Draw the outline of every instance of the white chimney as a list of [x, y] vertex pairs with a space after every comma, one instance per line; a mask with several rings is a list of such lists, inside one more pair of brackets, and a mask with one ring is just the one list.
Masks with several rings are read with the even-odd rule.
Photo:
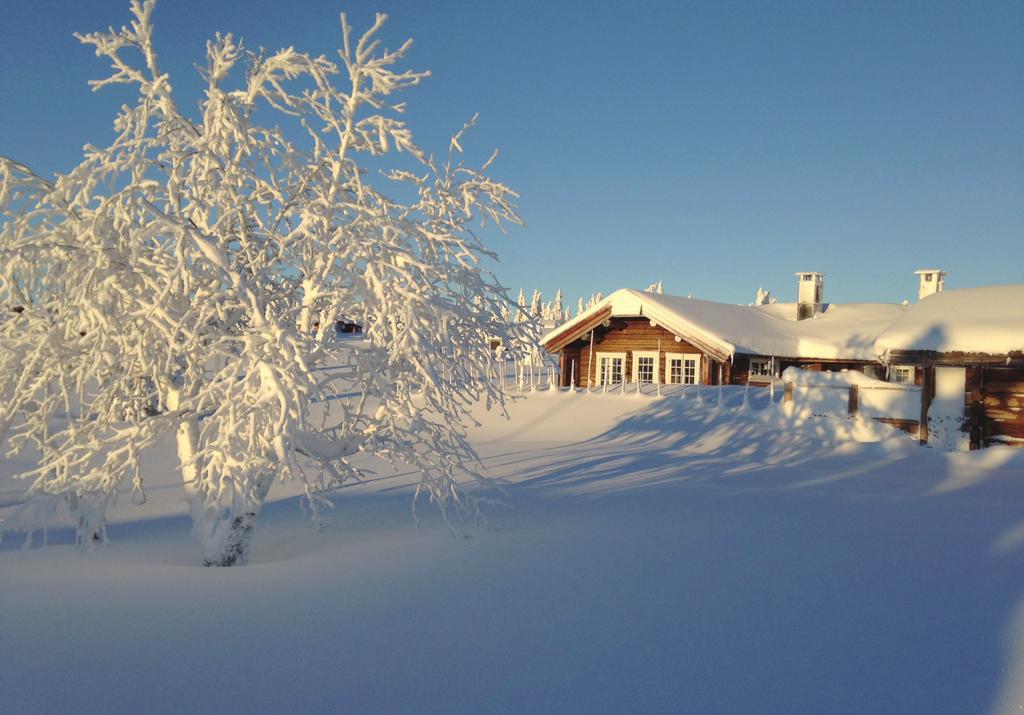
[[931, 295], [942, 291], [946, 272], [938, 269], [923, 269], [915, 271], [915, 275], [919, 275], [919, 301]]
[[798, 294], [797, 321], [813, 317], [822, 311], [823, 291], [823, 273], [815, 272], [799, 272], [795, 274], [798, 278]]

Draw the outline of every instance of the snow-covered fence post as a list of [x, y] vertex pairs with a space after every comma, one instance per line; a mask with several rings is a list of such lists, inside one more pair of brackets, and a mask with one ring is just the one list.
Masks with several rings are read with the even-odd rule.
[[849, 385], [848, 404], [848, 414], [855, 415], [859, 412], [859, 385]]
[[655, 376], [657, 387], [657, 396], [662, 396], [661, 386], [662, 382], [661, 375], [664, 368], [661, 345], [661, 339], [659, 336], [658, 341], [658, 350], [657, 354]]
[[596, 328], [592, 328], [590, 332], [590, 346], [588, 364], [588, 386], [587, 391], [590, 392], [590, 388], [591, 386], [590, 381], [593, 375], [593, 363], [594, 341], [594, 337]]
[[571, 359], [570, 376], [570, 388], [569, 392], [574, 393], [576, 392], [575, 369], [575, 359]]

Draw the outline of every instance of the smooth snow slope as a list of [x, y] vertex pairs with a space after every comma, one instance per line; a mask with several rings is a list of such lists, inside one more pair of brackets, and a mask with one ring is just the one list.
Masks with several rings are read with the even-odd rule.
[[[0, 702], [5, 713], [77, 710], [87, 712], [647, 712], [1014, 713], [1024, 701], [1024, 449], [950, 454], [919, 448], [895, 430], [840, 420], [792, 421], [766, 405], [766, 391], [751, 391], [749, 407], [739, 408], [743, 390], [730, 389], [719, 408], [717, 390], [665, 397], [537, 393], [512, 406], [510, 422], [485, 413], [476, 437], [490, 475], [507, 480], [506, 507], [490, 506], [491, 528], [465, 540], [452, 540], [425, 506], [421, 531], [411, 525], [408, 485], [413, 477], [382, 470], [373, 482], [344, 490], [321, 533], [308, 528], [293, 498], [269, 505], [255, 545], [255, 565], [238, 569], [202, 569], [171, 474], [155, 459], [148, 481], [150, 504], [119, 509], [109, 549], [81, 556], [68, 545], [69, 533], [50, 533], [50, 547], [23, 553], [9, 536], [0, 547]], [[0, 493], [13, 488], [0, 474]]]

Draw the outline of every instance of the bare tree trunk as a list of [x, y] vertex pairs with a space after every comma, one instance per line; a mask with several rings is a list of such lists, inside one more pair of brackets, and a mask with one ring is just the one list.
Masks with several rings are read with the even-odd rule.
[[[199, 427], [195, 415], [184, 418], [178, 426], [176, 437], [177, 454], [193, 523], [193, 532], [202, 544], [204, 566], [231, 566], [244, 565], [249, 561], [250, 547], [261, 509], [275, 477], [274, 472], [269, 470], [260, 476], [251, 490], [244, 491], [232, 482], [225, 485], [220, 494], [211, 496], [203, 486], [199, 478], [200, 470], [195, 460], [198, 450]], [[171, 389], [167, 397], [168, 409], [177, 410], [183, 397], [179, 390]]]
[[205, 510], [204, 518], [208, 522], [196, 525], [203, 541], [204, 565], [222, 567], [244, 565], [248, 563], [251, 543], [263, 504], [275, 477], [272, 472], [266, 472], [258, 480], [251, 493], [240, 493], [236, 490], [232, 495], [231, 504], [225, 507], [217, 506], [214, 515]]
[[91, 550], [107, 543], [106, 518], [106, 499], [69, 493], [65, 496], [67, 508], [77, 520], [76, 533], [76, 545], [82, 550]]

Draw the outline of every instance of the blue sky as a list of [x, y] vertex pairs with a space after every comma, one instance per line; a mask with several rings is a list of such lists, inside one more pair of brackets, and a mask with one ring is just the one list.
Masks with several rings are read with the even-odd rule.
[[[433, 71], [433, 78], [407, 93], [410, 123], [425, 149], [445, 150], [448, 136], [476, 111], [482, 116], [470, 152], [502, 151], [493, 173], [522, 194], [521, 211], [528, 226], [492, 243], [503, 259], [496, 270], [509, 288], [540, 288], [548, 298], [560, 287], [571, 297], [664, 281], [667, 292], [732, 302], [749, 302], [760, 284], [784, 301], [796, 298], [795, 270], [826, 272], [825, 300], [899, 300], [916, 296], [915, 268], [946, 268], [948, 288], [1024, 281], [1024, 2], [762, 3], [395, 2], [355, 3], [218, 0], [210, 3], [163, 0], [156, 10], [157, 50], [185, 106], [196, 99], [193, 67], [214, 31], [233, 31], [251, 46], [287, 46], [327, 54], [339, 45], [338, 12], [345, 9], [360, 28], [380, 9], [392, 15], [384, 36], [390, 47], [415, 37], [409, 67]], [[82, 144], [109, 140], [111, 118], [127, 96], [115, 89], [92, 94], [86, 80], [102, 76], [106, 66], [71, 35], [127, 22], [127, 0], [82, 2], [4, 0], [0, 16], [0, 151], [49, 174], [76, 164]]]

